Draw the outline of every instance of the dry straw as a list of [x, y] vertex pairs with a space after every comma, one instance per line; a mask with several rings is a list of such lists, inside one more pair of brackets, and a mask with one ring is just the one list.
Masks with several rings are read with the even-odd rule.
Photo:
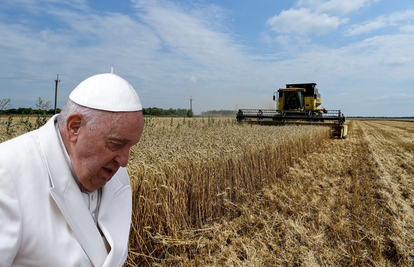
[[300, 126], [277, 127], [242, 125], [237, 124], [234, 119], [208, 119], [156, 119], [148, 120], [140, 143], [132, 149], [128, 169], [133, 190], [133, 218], [130, 242], [130, 256], [128, 260], [129, 265], [151, 265], [166, 259], [174, 259], [177, 255], [196, 252], [198, 243], [185, 242], [187, 232], [200, 229], [215, 222], [230, 220], [239, 217], [242, 213], [240, 205], [250, 202], [255, 194], [270, 184], [276, 183], [296, 159], [317, 148], [321, 142], [329, 138], [329, 130], [325, 127]]

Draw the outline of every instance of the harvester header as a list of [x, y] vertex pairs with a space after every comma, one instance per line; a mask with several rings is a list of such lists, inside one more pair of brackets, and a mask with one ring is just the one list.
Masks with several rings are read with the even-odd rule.
[[239, 109], [236, 117], [238, 122], [255, 123], [265, 125], [305, 124], [326, 125], [331, 127], [331, 134], [333, 137], [346, 138], [348, 128], [345, 122], [345, 117], [340, 110], [327, 110], [321, 106], [322, 100], [315, 83], [302, 83], [300, 84], [286, 84], [286, 88], [282, 88], [273, 93], [273, 101], [277, 101], [277, 109]]

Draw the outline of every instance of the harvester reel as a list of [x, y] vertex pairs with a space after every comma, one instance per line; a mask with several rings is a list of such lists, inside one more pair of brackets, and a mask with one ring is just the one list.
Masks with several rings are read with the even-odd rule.
[[[285, 117], [286, 115], [286, 113], [283, 109], [281, 112], [282, 117]], [[282, 119], [282, 125], [286, 125], [286, 120], [284, 119]]]
[[258, 119], [257, 117], [258, 124], [262, 124], [261, 123], [263, 119], [262, 115], [263, 117], [263, 111], [261, 110], [259, 110], [257, 114]]
[[312, 111], [305, 111], [305, 113], [308, 119], [310, 125], [312, 124], [312, 120], [311, 120], [308, 118], [312, 117]]

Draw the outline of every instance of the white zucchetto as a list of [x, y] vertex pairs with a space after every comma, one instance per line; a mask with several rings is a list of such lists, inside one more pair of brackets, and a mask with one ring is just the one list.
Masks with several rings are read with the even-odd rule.
[[117, 75], [112, 73], [105, 73], [92, 76], [80, 83], [71, 93], [69, 97], [72, 101], [82, 106], [90, 108], [108, 111], [120, 112], [137, 111], [142, 110], [142, 107], [140, 99], [133, 87], [125, 80]]

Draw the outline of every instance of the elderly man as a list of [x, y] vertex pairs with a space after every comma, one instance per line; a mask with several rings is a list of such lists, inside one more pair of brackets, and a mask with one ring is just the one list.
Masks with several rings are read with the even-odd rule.
[[128, 82], [113, 73], [92, 76], [78, 85], [70, 95], [60, 114], [53, 117], [42, 128], [0, 144], [0, 266], [109, 266], [122, 266], [127, 256], [131, 214], [131, 190], [126, 169], [130, 148], [139, 141], [144, 124], [140, 99], [135, 91]]

